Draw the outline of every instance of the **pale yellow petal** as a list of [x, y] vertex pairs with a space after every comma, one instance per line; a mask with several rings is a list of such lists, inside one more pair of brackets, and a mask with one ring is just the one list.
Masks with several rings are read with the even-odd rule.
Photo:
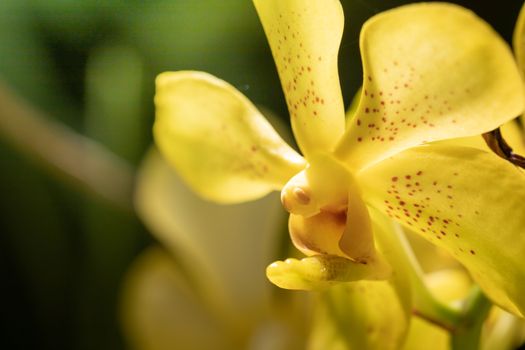
[[446, 249], [468, 269], [474, 279], [494, 302], [520, 316], [525, 312], [525, 288], [521, 282], [525, 279], [525, 265], [522, 260], [525, 249], [525, 214], [525, 174], [513, 165], [491, 153], [472, 148], [433, 145], [413, 148], [398, 154], [360, 173], [358, 179], [364, 187], [363, 193], [368, 204], [380, 210], [437, 245]]
[[156, 108], [156, 119], [154, 127], [154, 136], [157, 145], [169, 163], [175, 167], [181, 176], [195, 191], [208, 200], [224, 203], [235, 203], [259, 198], [274, 190], [278, 190], [296, 173], [304, 167], [304, 160], [282, 140], [272, 127], [247, 98], [230, 85], [206, 73], [186, 71], [164, 73], [158, 76], [155, 100]]
[[152, 150], [146, 157], [138, 173], [135, 206], [139, 216], [153, 235], [165, 245], [178, 259], [194, 280], [207, 303], [233, 327], [250, 328], [254, 323], [259, 322], [269, 304], [271, 295], [271, 287], [264, 274], [266, 266], [275, 259], [286, 218], [279, 202], [278, 195], [274, 194], [260, 200], [244, 204], [227, 206], [214, 204], [203, 200], [188, 188], [173, 169], [166, 163], [158, 152]]
[[363, 94], [353, 121], [337, 148], [336, 154], [356, 169], [365, 167], [409, 147], [432, 141], [475, 135], [492, 130], [523, 112], [525, 94], [519, 72], [510, 49], [492, 28], [471, 12], [456, 5], [441, 3], [424, 3], [404, 6], [375, 16], [364, 25], [360, 41], [364, 71]]
[[231, 349], [235, 347], [219, 319], [215, 318], [198, 296], [196, 292], [184, 277], [174, 260], [168, 253], [159, 248], [151, 248], [142, 254], [129, 271], [123, 288], [122, 309], [122, 321], [127, 342], [133, 349], [142, 350], [167, 350], [176, 348], [192, 350], [204, 349]]
[[265, 307], [261, 313], [260, 322], [254, 325], [245, 332], [240, 329], [233, 328], [214, 313], [213, 309], [209, 308], [202, 294], [181, 270], [181, 267], [169, 253], [158, 247], [154, 247], [141, 254], [133, 264], [124, 281], [121, 303], [121, 320], [127, 345], [130, 349], [141, 350], [163, 350], [182, 349], [186, 350], [233, 349], [261, 349], [284, 350], [304, 348], [305, 328], [309, 320], [308, 299], [297, 294], [289, 295], [278, 305], [271, 309]]
[[253, 0], [270, 45], [285, 95], [295, 136], [302, 151], [307, 157], [311, 152], [332, 150], [344, 130], [344, 107], [339, 83], [337, 61], [338, 51], [342, 35], [344, 22], [342, 8], [338, 0]]
[[[500, 127], [500, 130], [503, 138], [513, 150], [513, 152], [521, 155], [525, 155], [525, 134], [516, 119], [506, 123]], [[435, 142], [437, 144], [452, 145], [470, 147], [478, 148], [492, 153], [492, 151], [487, 144], [481, 135], [474, 136]]]
[[509, 122], [505, 124], [501, 127], [501, 132], [504, 139], [513, 150], [513, 152], [525, 157], [525, 133], [524, 129], [520, 126], [516, 120], [515, 121]]

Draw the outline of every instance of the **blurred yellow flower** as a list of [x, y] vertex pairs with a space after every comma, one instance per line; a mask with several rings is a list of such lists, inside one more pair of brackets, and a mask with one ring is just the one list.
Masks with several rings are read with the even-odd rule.
[[137, 212], [149, 229], [165, 248], [153, 247], [143, 253], [131, 268], [123, 288], [122, 321], [127, 339], [132, 348], [154, 350], [179, 348], [184, 349], [286, 349], [304, 348], [310, 316], [309, 299], [304, 293], [284, 294], [266, 280], [263, 272], [268, 260], [274, 258], [281, 244], [282, 228], [284, 213], [275, 195], [242, 205], [222, 206], [204, 201], [184, 185], [175, 171], [167, 164], [156, 150], [151, 150], [144, 159], [137, 178], [135, 201]]

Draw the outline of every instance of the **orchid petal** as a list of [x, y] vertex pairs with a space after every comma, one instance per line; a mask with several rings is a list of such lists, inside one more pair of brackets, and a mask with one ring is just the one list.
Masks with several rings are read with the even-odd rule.
[[285, 214], [280, 205], [277, 194], [249, 203], [227, 206], [214, 204], [203, 200], [190, 190], [156, 150], [152, 150], [145, 158], [138, 175], [135, 197], [135, 205], [138, 214], [153, 235], [165, 245], [175, 256], [191, 277], [212, 310], [224, 317], [225, 322], [230, 322], [238, 326], [247, 327], [252, 322], [257, 322], [261, 316], [261, 310], [268, 307], [270, 299], [270, 285], [262, 272], [270, 260], [275, 259], [275, 250], [279, 244], [282, 225], [285, 223]]
[[177, 260], [166, 251], [158, 247], [154, 247], [141, 254], [133, 264], [125, 279], [122, 298], [122, 321], [126, 337], [131, 349], [144, 350], [182, 349], [195, 350], [220, 349], [271, 349], [280, 350], [304, 348], [304, 330], [309, 319], [308, 310], [304, 308], [306, 302], [305, 295], [290, 294], [285, 297], [286, 304], [280, 304], [276, 307], [265, 307], [261, 305], [260, 312], [261, 320], [250, 328], [231, 327], [217, 316], [182, 270]]
[[228, 84], [208, 74], [199, 72], [182, 71], [173, 73], [163, 73], [157, 79], [157, 93], [155, 99], [157, 109], [154, 130], [155, 141], [166, 158], [177, 170], [181, 176], [194, 190], [206, 199], [222, 203], [235, 203], [259, 198], [274, 190], [278, 190], [296, 173], [304, 167], [304, 160], [282, 140], [271, 126], [257, 110], [243, 95]]
[[525, 104], [523, 84], [510, 50], [494, 30], [471, 12], [456, 5], [441, 3], [425, 3], [405, 6], [376, 15], [364, 25], [360, 40], [364, 71], [363, 93], [358, 110], [336, 151], [339, 158], [344, 159], [355, 169], [363, 168], [412, 146], [432, 141], [476, 135], [492, 130], [521, 113]]
[[[518, 66], [522, 74], [522, 76], [525, 80], [525, 2], [521, 9], [514, 29], [513, 38], [513, 45], [514, 51]], [[522, 123], [525, 123], [525, 116], [522, 114], [521, 119]], [[525, 134], [525, 129], [523, 131]]]
[[308, 1], [292, 0], [253, 0], [269, 42], [281, 81], [291, 118], [291, 122], [297, 142], [304, 154], [308, 155], [316, 151], [331, 151], [344, 131], [344, 108], [338, 76], [337, 57], [343, 30], [344, 20], [341, 5], [338, 0], [312, 0]]
[[[513, 152], [521, 155], [525, 155], [525, 134], [515, 120], [503, 124], [500, 128], [501, 133], [504, 139], [513, 150]], [[474, 136], [435, 142], [436, 144], [455, 145], [457, 146], [472, 147], [491, 152], [493, 152], [487, 144], [481, 135]]]
[[167, 350], [175, 347], [186, 349], [230, 349], [235, 347], [228, 338], [227, 333], [219, 320], [213, 316], [198, 297], [171, 256], [161, 248], [151, 248], [142, 254], [134, 264], [125, 281], [122, 308], [122, 315], [125, 334], [133, 349], [142, 350]]
[[358, 174], [358, 180], [362, 184], [366, 202], [435, 244], [446, 249], [466, 267], [476, 281], [493, 301], [514, 314], [521, 315], [525, 312], [525, 287], [522, 282], [525, 278], [525, 266], [523, 262], [525, 217], [523, 213], [525, 198], [525, 174], [510, 163], [493, 154], [472, 148], [443, 145], [433, 145], [412, 148], [381, 162]]
[[513, 35], [513, 47], [515, 56], [519, 67], [522, 73], [525, 73], [525, 3], [521, 9], [516, 22]]

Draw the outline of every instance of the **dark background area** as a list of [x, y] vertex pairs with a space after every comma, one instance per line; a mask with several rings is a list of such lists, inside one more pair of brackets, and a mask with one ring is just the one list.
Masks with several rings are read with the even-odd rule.
[[[207, 71], [231, 83], [258, 105], [265, 105], [287, 121], [286, 107], [269, 49], [252, 3], [247, 0], [96, 1], [34, 0], [2, 0], [0, 4], [0, 81], [49, 118], [56, 120], [101, 143], [136, 168], [151, 142], [154, 78], [158, 73], [168, 70], [190, 69]], [[118, 323], [119, 294], [122, 276], [137, 254], [153, 240], [135, 215], [98, 198], [81, 192], [0, 137], [0, 349], [125, 349]], [[361, 83], [361, 72], [358, 48], [358, 34], [363, 21], [376, 13], [409, 1], [342, 0], [345, 11], [346, 25], [340, 53], [340, 74], [346, 105]], [[522, 1], [491, 2], [490, 1], [453, 1], [471, 9], [487, 21], [509, 42]]]

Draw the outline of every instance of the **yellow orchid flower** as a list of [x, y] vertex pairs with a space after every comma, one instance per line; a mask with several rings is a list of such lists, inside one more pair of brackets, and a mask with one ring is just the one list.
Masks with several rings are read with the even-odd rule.
[[338, 78], [337, 54], [343, 28], [343, 14], [339, 1], [253, 0], [269, 41], [288, 105], [293, 130], [304, 158], [285, 143], [249, 100], [229, 84], [205, 73], [188, 71], [163, 73], [157, 78], [155, 140], [161, 152], [187, 183], [204, 198], [221, 203], [236, 203], [261, 197], [274, 190], [281, 190], [281, 202], [290, 213], [289, 228], [294, 245], [309, 257], [302, 260], [290, 259], [270, 265], [266, 272], [271, 281], [286, 289], [311, 289], [346, 281], [389, 278], [393, 261], [387, 259], [389, 247], [374, 241], [375, 227], [371, 212], [376, 211], [406, 226], [455, 256], [494, 302], [517, 315], [525, 313], [524, 286], [525, 268], [521, 258], [525, 247], [523, 204], [525, 200], [525, 175], [514, 166], [491, 153], [468, 147], [428, 144], [434, 141], [477, 135], [491, 130], [522, 113], [525, 102], [522, 82], [511, 52], [505, 43], [487, 24], [470, 12], [456, 5], [437, 3], [408, 5], [376, 15], [365, 23], [361, 32], [360, 42], [363, 65], [363, 93], [345, 128], [345, 116]]

